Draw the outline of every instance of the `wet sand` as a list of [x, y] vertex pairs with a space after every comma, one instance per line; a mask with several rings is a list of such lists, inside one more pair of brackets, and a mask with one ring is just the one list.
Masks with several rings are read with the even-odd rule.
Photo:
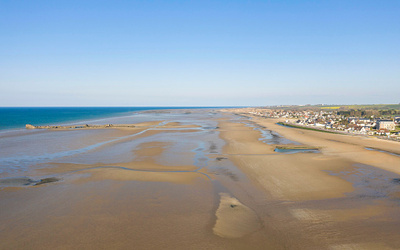
[[[0, 176], [0, 249], [224, 249], [395, 249], [400, 247], [398, 228], [400, 224], [400, 157], [383, 152], [365, 149], [369, 147], [385, 151], [400, 152], [399, 144], [354, 137], [299, 130], [275, 125], [278, 121], [243, 117], [230, 112], [219, 112], [215, 110], [180, 111], [157, 113], [157, 120], [141, 123], [129, 128], [86, 129], [79, 131], [35, 131], [29, 134], [5, 136], [0, 142], [9, 145], [8, 149], [0, 154], [2, 169], [14, 163], [13, 171], [1, 171]], [[283, 153], [274, 151], [277, 145], [303, 145], [320, 149], [313, 153], [301, 152]], [[18, 156], [18, 152], [32, 152], [28, 155]]]
[[[288, 233], [293, 230], [301, 232], [301, 236], [312, 240], [312, 245], [288, 246], [295, 249], [396, 249], [400, 247], [399, 233], [396, 228], [400, 225], [399, 207], [400, 203], [400, 186], [398, 182], [400, 171], [400, 157], [386, 152], [372, 151], [366, 147], [393, 152], [400, 152], [400, 143], [368, 138], [324, 133], [285, 127], [275, 124], [280, 120], [266, 119], [250, 116], [251, 120], [244, 119], [244, 122], [234, 123], [224, 120], [220, 122], [221, 136], [228, 142], [224, 149], [234, 163], [263, 189], [270, 200], [277, 202], [270, 206], [271, 216], [274, 220], [289, 222], [284, 226], [280, 225], [281, 229], [285, 227]], [[319, 148], [321, 153], [311, 153], [281, 154], [274, 151], [276, 144], [263, 144], [255, 139], [263, 134], [253, 128], [260, 128], [275, 131], [278, 135], [306, 146]], [[237, 132], [231, 134], [232, 129]]]

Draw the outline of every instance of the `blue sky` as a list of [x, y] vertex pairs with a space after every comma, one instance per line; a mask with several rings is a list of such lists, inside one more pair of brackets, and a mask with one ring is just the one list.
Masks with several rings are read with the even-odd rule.
[[400, 103], [400, 1], [354, 1], [348, 0], [304, 1], [234, 1], [150, 1], [11, 1], [0, 0], [0, 106], [250, 106], [285, 104], [309, 104]]

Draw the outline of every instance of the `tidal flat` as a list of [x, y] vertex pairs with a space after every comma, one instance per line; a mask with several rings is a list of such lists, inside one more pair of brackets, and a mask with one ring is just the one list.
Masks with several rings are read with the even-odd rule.
[[[400, 186], [396, 180], [400, 179], [400, 157], [382, 151], [400, 152], [400, 143], [301, 130], [277, 125], [278, 120], [264, 119], [239, 114], [240, 110], [195, 109], [191, 110], [167, 110], [147, 112], [140, 119], [124, 117], [123, 122], [133, 126], [54, 130], [40, 129], [0, 135], [0, 249], [308, 249], [400, 249]], [[120, 118], [106, 122], [122, 124]], [[283, 150], [295, 150], [295, 154]]]

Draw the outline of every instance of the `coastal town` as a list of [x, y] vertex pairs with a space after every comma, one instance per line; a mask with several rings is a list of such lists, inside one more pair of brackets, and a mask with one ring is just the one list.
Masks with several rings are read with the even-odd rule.
[[282, 120], [281, 125], [329, 132], [359, 135], [376, 136], [382, 138], [391, 139], [400, 141], [400, 115], [397, 111], [393, 112], [377, 111], [373, 112], [363, 111], [348, 111], [325, 109], [310, 109], [286, 108], [282, 109], [278, 108], [252, 108], [247, 111], [248, 114], [260, 117], [269, 118], [279, 118]]

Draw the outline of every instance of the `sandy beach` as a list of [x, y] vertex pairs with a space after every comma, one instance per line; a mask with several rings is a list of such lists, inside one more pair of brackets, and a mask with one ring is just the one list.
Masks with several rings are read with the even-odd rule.
[[[243, 110], [204, 110], [182, 110], [154, 112], [154, 118], [146, 122], [130, 123], [132, 127], [113, 127], [88, 129], [32, 130], [27, 133], [0, 135], [0, 144], [8, 146], [0, 154], [1, 169], [12, 169], [0, 172], [0, 249], [398, 249], [400, 245], [400, 155], [400, 143], [361, 137], [331, 134], [285, 127], [275, 124], [280, 120], [266, 119], [242, 115]], [[304, 146], [318, 148], [317, 152], [298, 151], [276, 152], [276, 146]]]

